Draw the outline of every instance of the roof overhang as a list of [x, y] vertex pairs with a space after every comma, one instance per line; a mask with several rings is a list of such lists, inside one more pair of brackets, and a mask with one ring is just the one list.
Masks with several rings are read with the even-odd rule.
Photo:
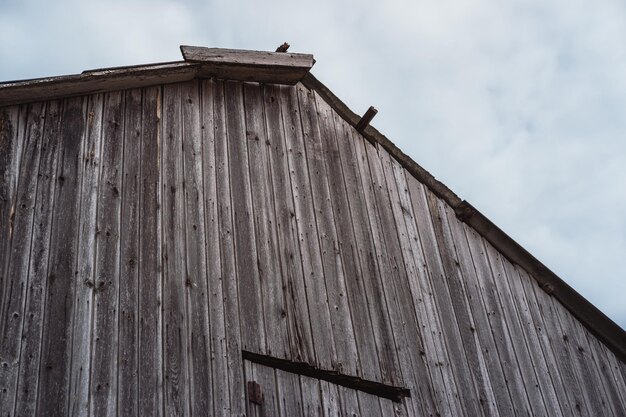
[[315, 62], [312, 54], [251, 51], [187, 46], [180, 46], [185, 61], [103, 69], [87, 70], [80, 74], [0, 83], [0, 106], [10, 105], [125, 89], [142, 87], [159, 84], [187, 81], [196, 78], [215, 78], [292, 85], [301, 80], [309, 71]]

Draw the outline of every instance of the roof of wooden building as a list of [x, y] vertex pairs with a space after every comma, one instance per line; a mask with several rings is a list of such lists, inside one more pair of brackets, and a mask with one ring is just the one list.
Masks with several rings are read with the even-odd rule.
[[469, 203], [458, 196], [402, 151], [368, 122], [376, 111], [369, 111], [363, 118], [351, 110], [323, 84], [309, 72], [315, 62], [313, 55], [307, 54], [280, 52], [266, 52], [185, 46], [181, 46], [183, 61], [88, 70], [79, 74], [0, 83], [0, 107], [17, 104], [168, 83], [187, 81], [196, 78], [215, 78], [292, 85], [300, 82], [310, 89], [314, 90], [345, 120], [354, 127], [369, 141], [380, 145], [417, 179], [453, 208], [457, 217], [477, 231], [511, 261], [528, 271], [546, 292], [554, 296], [563, 305], [592, 333], [617, 355], [622, 361], [626, 362], [626, 332]]

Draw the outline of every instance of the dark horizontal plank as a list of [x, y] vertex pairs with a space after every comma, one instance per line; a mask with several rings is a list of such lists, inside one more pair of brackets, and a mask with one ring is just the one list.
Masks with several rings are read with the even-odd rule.
[[370, 394], [397, 402], [401, 402], [403, 398], [411, 396], [409, 390], [405, 388], [393, 386], [344, 374], [334, 371], [317, 368], [305, 363], [286, 360], [242, 350], [243, 359], [262, 365], [288, 372], [330, 382], [331, 383]]

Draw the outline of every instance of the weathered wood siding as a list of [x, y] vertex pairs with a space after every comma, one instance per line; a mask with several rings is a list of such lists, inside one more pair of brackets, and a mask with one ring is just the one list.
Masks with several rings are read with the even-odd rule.
[[[292, 87], [225, 81], [195, 81], [2, 108], [0, 117], [0, 416], [149, 416], [247, 415], [256, 416], [573, 416], [626, 416], [626, 367], [523, 270], [509, 262], [483, 238], [455, 217], [453, 210], [409, 174], [384, 149], [370, 145], [315, 93], [298, 84]], [[242, 350], [308, 363], [317, 367], [410, 389], [411, 397], [399, 404], [333, 384], [243, 361]], [[257, 380], [266, 395], [263, 406], [246, 401], [246, 381]]]

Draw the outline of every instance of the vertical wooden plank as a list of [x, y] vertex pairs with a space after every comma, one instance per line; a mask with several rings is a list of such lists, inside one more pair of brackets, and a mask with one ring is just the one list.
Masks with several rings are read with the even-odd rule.
[[575, 368], [578, 372], [579, 378], [583, 392], [587, 396], [588, 402], [593, 412], [608, 416], [615, 415], [612, 409], [612, 405], [607, 399], [601, 379], [599, 376], [592, 357], [590, 355], [590, 350], [581, 334], [582, 327], [571, 314], [559, 303], [555, 301], [555, 310], [557, 313], [564, 336], [564, 342], [570, 347], [574, 361]]
[[122, 175], [124, 103], [122, 93], [114, 92], [105, 95], [102, 125], [102, 134], [101, 171], [97, 213], [95, 280], [90, 283], [94, 291], [93, 312], [92, 348], [91, 389], [91, 400], [90, 413], [94, 416], [117, 416], [117, 361], [118, 332], [117, 325], [119, 289], [120, 251], [120, 230]]
[[255, 380], [261, 385], [264, 399], [262, 410], [259, 417], [278, 417], [280, 414], [279, 406], [278, 389], [276, 380], [275, 369], [256, 364], [253, 364]]
[[529, 276], [527, 272], [520, 268], [517, 269], [520, 276], [519, 284], [522, 288], [525, 302], [527, 303], [530, 316], [531, 324], [541, 346], [547, 369], [547, 373], [551, 380], [564, 415], [577, 415], [579, 412], [571, 401], [571, 385], [566, 383], [558, 366], [556, 357], [547, 334], [547, 327], [544, 322], [540, 309], [534, 296], [532, 286], [536, 285], [536, 281]]
[[159, 86], [142, 90], [142, 127], [140, 139], [141, 155], [140, 161], [139, 218], [139, 237], [138, 330], [138, 414], [144, 416], [160, 416], [163, 412], [162, 386], [160, 361], [162, 360], [160, 342], [160, 330], [162, 326], [159, 311], [162, 305], [160, 288], [161, 274], [159, 250], [160, 242], [159, 226], [160, 154], [160, 109], [161, 91]]
[[[616, 392], [611, 394], [612, 397], [622, 405], [616, 407], [617, 411], [626, 409], [626, 383], [620, 371], [620, 366], [622, 363], [604, 344], [588, 332], [587, 331], [587, 336], [591, 344], [595, 346], [598, 357], [599, 365], [601, 365], [601, 372], [606, 373], [606, 378], [609, 382], [606, 384], [608, 389]], [[621, 414], [626, 414], [625, 412]]]
[[[352, 224], [361, 277], [368, 304], [366, 306], [370, 313], [372, 330], [374, 341], [377, 348], [382, 382], [393, 384], [401, 384], [400, 368], [396, 352], [396, 347], [383, 284], [377, 260], [377, 250], [375, 246], [362, 179], [365, 173], [360, 172], [356, 144], [359, 149], [363, 149], [363, 139], [351, 132], [351, 128], [338, 115], [334, 114], [334, 121], [337, 131], [337, 142], [342, 168]], [[360, 152], [361, 157], [365, 156]]]
[[489, 326], [493, 333], [498, 355], [515, 409], [521, 414], [532, 414], [530, 401], [525, 389], [524, 383], [516, 357], [512, 341], [508, 333], [507, 324], [504, 318], [501, 304], [494, 286], [494, 279], [482, 238], [472, 229], [467, 228], [466, 232], [471, 254], [478, 279], [478, 289], [486, 310], [489, 321]]
[[284, 125], [282, 111], [282, 100], [281, 87], [267, 85], [263, 91], [264, 106], [267, 128], [267, 139], [270, 143], [269, 162], [274, 199], [275, 221], [278, 243], [278, 248], [285, 308], [284, 312], [287, 323], [287, 333], [289, 344], [288, 357], [296, 361], [315, 363], [315, 357], [309, 309], [305, 287], [300, 248], [298, 242], [298, 236], [288, 158], [288, 153], [284, 136], [286, 131]]
[[369, 414], [364, 414], [360, 408], [359, 405], [357, 392], [351, 389], [342, 386], [338, 386], [337, 388], [339, 395], [339, 400], [341, 412], [340, 416], [360, 417], [364, 417]]
[[41, 348], [41, 339], [43, 327], [45, 295], [47, 291], [48, 279], [47, 271], [54, 206], [54, 201], [56, 182], [55, 174], [57, 165], [59, 144], [58, 135], [60, 127], [60, 101], [50, 101], [45, 107], [45, 114], [41, 145], [41, 153], [37, 178], [36, 201], [33, 208], [34, 212], [32, 236], [32, 242], [28, 269], [29, 279], [28, 292], [22, 332], [22, 344], [20, 356], [20, 364], [15, 411], [15, 415], [35, 415], [37, 402]]
[[163, 149], [162, 153], [163, 179], [163, 196], [162, 217], [163, 227], [162, 246], [164, 265], [163, 273], [164, 309], [164, 388], [165, 414], [185, 416], [189, 415], [188, 393], [187, 338], [187, 309], [185, 297], [185, 288], [187, 281], [185, 264], [187, 255], [184, 234], [185, 227], [184, 194], [185, 189], [183, 173], [181, 88], [180, 84], [164, 85], [163, 96]]
[[17, 140], [20, 111], [19, 105], [10, 107], [0, 108], [0, 331], [3, 331], [4, 323], [5, 306], [10, 300], [10, 295], [13, 290], [13, 283], [7, 271], [11, 241], [13, 234], [13, 224], [16, 208], [16, 196], [20, 161], [21, 163], [21, 140]]
[[[212, 397], [215, 416], [227, 416], [230, 408], [229, 399], [229, 384], [224, 382], [228, 381], [228, 359], [226, 341], [225, 312], [224, 301], [224, 287], [220, 255], [220, 241], [219, 208], [217, 184], [216, 137], [218, 126], [214, 121], [214, 96], [215, 82], [211, 80], [202, 81], [201, 88], [202, 157], [203, 167], [204, 204], [207, 268], [207, 283], [209, 315], [210, 341], [210, 354], [212, 377]], [[229, 300], [230, 304], [235, 304], [235, 300]]]
[[[18, 377], [21, 365], [20, 354], [22, 347], [22, 331], [25, 321], [25, 309], [28, 303], [29, 268], [33, 231], [33, 220], [35, 213], [39, 162], [45, 111], [45, 105], [38, 103], [22, 107], [22, 112], [27, 115], [26, 125], [19, 136], [9, 137], [5, 125], [0, 133], [0, 143], [7, 147], [14, 147], [17, 141], [23, 142], [24, 154], [20, 165], [14, 203], [15, 210], [11, 226], [11, 237], [5, 234], [0, 236], [6, 245], [11, 241], [11, 246], [6, 255], [7, 268], [4, 283], [7, 298], [4, 302], [3, 310], [0, 314], [0, 361], [2, 365], [0, 369], [0, 415], [11, 415], [14, 409]], [[9, 149], [0, 149], [0, 160], [9, 155]], [[11, 165], [6, 162], [0, 162], [0, 164]], [[0, 269], [3, 264], [0, 260]], [[0, 293], [0, 306], [2, 302]], [[6, 233], [3, 229], [0, 233]]]
[[[329, 188], [329, 178], [326, 169], [326, 150], [322, 142], [315, 103], [313, 93], [301, 85], [297, 86], [299, 107], [303, 132], [304, 150], [309, 173], [311, 188], [311, 204], [314, 210], [326, 291], [330, 309], [331, 326], [336, 348], [337, 361], [334, 368], [341, 372], [353, 375], [363, 375], [360, 368], [354, 333], [353, 320], [349, 303], [344, 274], [344, 263], [337, 236], [334, 211], [348, 208], [337, 206], [340, 202], [332, 199]], [[354, 268], [349, 273], [354, 274]]]
[[97, 219], [97, 207], [100, 176], [101, 154], [101, 134], [104, 94], [88, 96], [87, 119], [87, 131], [80, 162], [84, 165], [83, 179], [81, 192], [82, 198], [78, 241], [77, 286], [75, 302], [75, 314], [76, 320], [74, 324], [70, 400], [70, 415], [77, 415], [86, 416], [89, 412], [89, 384], [91, 364], [91, 340], [93, 301], [93, 285], [86, 285], [94, 281]]
[[276, 370], [276, 379], [278, 388], [277, 393], [279, 401], [280, 415], [282, 417], [303, 417], [302, 398], [302, 394], [298, 375], [286, 372], [280, 370]]
[[118, 413], [127, 416], [135, 416], [138, 412], [138, 271], [139, 243], [139, 203], [141, 147], [142, 105], [142, 92], [138, 89], [125, 91], [124, 138], [124, 147], [122, 183], [121, 193], [122, 199], [120, 241], [120, 272], [118, 330], [119, 334], [118, 343]]
[[[363, 275], [358, 257], [358, 243], [355, 237], [350, 204], [348, 200], [339, 148], [337, 140], [347, 141], [341, 124], [337, 127], [333, 115], [333, 110], [316, 94], [311, 99], [319, 115], [318, 121], [320, 133], [322, 153], [326, 169], [324, 176], [328, 178], [328, 182], [337, 232], [337, 245], [344, 269], [347, 300], [349, 304], [360, 366], [358, 370], [363, 378], [378, 381], [382, 380], [377, 348], [377, 338], [375, 337], [368, 307], [369, 302], [363, 281]], [[337, 128], [341, 137], [337, 138]]]
[[216, 159], [217, 191], [219, 230], [219, 240], [221, 261], [223, 290], [223, 297], [225, 308], [225, 322], [226, 350], [228, 370], [228, 383], [230, 404], [226, 414], [236, 416], [244, 415], [245, 410], [244, 397], [244, 382], [241, 371], [243, 366], [241, 357], [240, 308], [241, 302], [238, 297], [238, 283], [236, 279], [235, 252], [233, 237], [233, 212], [231, 200], [231, 187], [229, 170], [228, 145], [226, 107], [223, 81], [216, 81], [214, 93], [215, 149]]
[[555, 383], [550, 377], [549, 371], [546, 363], [545, 356], [535, 331], [529, 311], [530, 307], [526, 303], [525, 294], [522, 281], [524, 279], [518, 272], [517, 268], [506, 259], [502, 259], [506, 274], [507, 279], [502, 282], [503, 296], [505, 300], [516, 308], [517, 313], [521, 327], [521, 337], [526, 343], [528, 348], [528, 352], [535, 371], [536, 379], [538, 385], [537, 389], [542, 395], [546, 408], [547, 414], [557, 416], [566, 414], [561, 410], [567, 408], [560, 405], [561, 402], [567, 402], [566, 397], [560, 400], [560, 396], [555, 389]]
[[[449, 303], [453, 310], [455, 324], [458, 329], [459, 334], [451, 337], [450, 345], [457, 344], [451, 350], [453, 356], [458, 355], [467, 359], [467, 369], [472, 375], [468, 375], [461, 370], [457, 374], [457, 379], [463, 379], [472, 378], [480, 407], [484, 415], [497, 415], [498, 411], [489, 376], [482, 357], [480, 342], [476, 334], [475, 328], [476, 324], [473, 319], [463, 283], [467, 279], [464, 275], [460, 264], [462, 261], [457, 253], [456, 243], [450, 229], [447, 216], [451, 211], [450, 207], [430, 193], [428, 193], [428, 203], [432, 225], [432, 230], [422, 223], [427, 230], [422, 230], [423, 242], [426, 246], [429, 246], [428, 240], [432, 243], [433, 233], [440, 254], [441, 266], [436, 267], [440, 272], [442, 267], [445, 274], [442, 280], [433, 280], [446, 285], [448, 293], [438, 295], [440, 304]], [[451, 312], [445, 307], [441, 308], [443, 322], [447, 323], [450, 318], [445, 316]], [[457, 366], [463, 366], [456, 358]], [[464, 401], [473, 401], [466, 397]]]
[[76, 289], [76, 281], [77, 241], [81, 199], [80, 191], [82, 164], [80, 155], [85, 127], [85, 101], [81, 98], [64, 100], [61, 121], [62, 119], [59, 141], [59, 160], [56, 175], [57, 186], [55, 198], [56, 202], [50, 246], [50, 257], [48, 271], [48, 284], [46, 296], [40, 377], [40, 390], [38, 400], [38, 409], [46, 412], [50, 416], [66, 415], [68, 410], [70, 373], [71, 366], [74, 293]]
[[[362, 415], [366, 416], [377, 417], [382, 417], [388, 415], [383, 412], [381, 407], [381, 403], [378, 397], [373, 395], [361, 392], [357, 392], [357, 396], [360, 410], [362, 411]], [[387, 412], [393, 411], [393, 408], [384, 410]], [[394, 415], [394, 413], [390, 415]]]
[[[419, 330], [424, 329], [417, 334], [428, 343], [425, 347], [420, 339], [419, 352], [424, 352], [418, 357], [414, 357], [413, 362], [416, 367], [416, 381], [428, 380], [429, 376], [434, 389], [435, 401], [439, 404], [449, 403], [454, 414], [464, 413], [478, 416], [478, 410], [467, 410], [466, 407], [473, 408], [475, 404], [468, 406], [462, 397], [463, 393], [474, 389], [471, 378], [465, 378], [465, 389], [461, 392], [458, 377], [467, 373], [465, 355], [459, 352], [458, 343], [455, 338], [455, 319], [449, 298], [442, 302], [447, 295], [439, 253], [429, 218], [429, 210], [424, 201], [419, 199], [420, 195], [414, 196], [413, 203], [408, 193], [406, 179], [401, 175], [395, 176], [390, 156], [382, 148], [378, 147], [378, 154], [384, 177], [380, 181], [388, 190], [391, 206], [392, 217], [395, 221], [400, 246], [395, 250], [402, 255], [403, 264], [407, 272], [407, 282], [398, 290], [399, 294], [413, 294], [411, 301], [418, 321], [413, 325]], [[428, 370], [421, 369], [424, 365], [429, 366]], [[440, 322], [448, 323], [445, 327]], [[464, 369], [458, 370], [459, 365]], [[406, 306], [407, 301], [401, 303]]]
[[502, 263], [502, 258], [500, 253], [488, 243], [484, 242], [486, 253], [492, 272], [492, 280], [489, 285], [494, 289], [494, 297], [499, 309], [500, 309], [503, 328], [503, 337], [510, 340], [511, 346], [512, 364], [520, 370], [524, 387], [529, 399], [531, 408], [535, 415], [545, 415], [547, 412], [544, 402], [542, 393], [539, 389], [539, 382], [533, 370], [535, 366], [528, 353], [527, 347], [524, 341], [525, 337], [521, 329], [510, 298], [505, 292], [507, 276]]
[[242, 89], [242, 82], [225, 82], [225, 91], [228, 152], [234, 239], [236, 274], [241, 305], [241, 336], [242, 348], [256, 352], [265, 352], [266, 345], [264, 316], [259, 276], [258, 256], [255, 244], [254, 217], [256, 208], [252, 207], [250, 177], [248, 162]]
[[[385, 281], [389, 309], [396, 340], [400, 365], [404, 376], [403, 384], [417, 394], [423, 401], [411, 402], [411, 407], [424, 405], [427, 409], [435, 410], [439, 406], [445, 416], [451, 413], [445, 408], [456, 407], [457, 402], [450, 399], [446, 401], [442, 400], [435, 404], [432, 393], [424, 385], [418, 385], [417, 381], [431, 381], [422, 352], [426, 353], [423, 342], [408, 281], [407, 271], [411, 258], [406, 251], [408, 247], [406, 240], [406, 227], [401, 223], [390, 198], [391, 190], [386, 181], [380, 156], [375, 148], [365, 144], [369, 174], [364, 176], [364, 180], [369, 182], [365, 189], [372, 194], [368, 203], [371, 219], [376, 221], [378, 252], [379, 262], [383, 270], [382, 276]], [[411, 410], [417, 414], [418, 410]]]
[[[470, 330], [476, 334], [482, 351], [479, 359], [487, 370], [499, 414], [505, 416], [515, 414], [512, 398], [508, 388], [507, 377], [503, 368], [489, 320], [488, 313], [482, 300], [479, 281], [468, 243], [469, 233], [466, 238], [466, 226], [457, 219], [453, 212], [447, 211], [447, 218], [459, 259], [459, 265], [464, 281], [464, 289], [467, 295], [472, 318], [474, 325]], [[424, 191], [416, 189], [421, 187], [414, 178], [408, 178], [412, 195]]]
[[307, 300], [311, 314], [311, 325], [313, 342], [316, 358], [315, 365], [327, 369], [334, 369], [337, 359], [331, 324], [330, 313], [316, 224], [316, 219], [312, 199], [310, 178], [306, 158], [306, 153], [301, 123], [301, 117], [298, 105], [297, 91], [295, 87], [282, 88], [280, 100], [285, 132], [284, 136], [290, 175], [298, 237], [300, 248]]
[[286, 317], [286, 309], [283, 292], [278, 249], [278, 240], [276, 234], [276, 226], [274, 218], [273, 193], [268, 151], [271, 145], [268, 137], [265, 119], [263, 97], [260, 85], [255, 83], [244, 83], [244, 98], [246, 121], [246, 139], [252, 198], [253, 216], [256, 240], [257, 260], [260, 289], [262, 293], [267, 344], [266, 349], [266, 354], [285, 358], [289, 350]]
[[534, 280], [530, 281], [531, 291], [527, 291], [527, 296], [534, 298], [541, 316], [540, 320], [554, 352], [555, 364], [563, 381], [571, 408], [576, 413], [573, 415], [581, 415], [586, 416], [595, 414], [595, 410], [589, 406], [581, 386], [583, 382], [577, 377], [568, 344], [564, 340], [564, 335], [561, 329], [550, 295], [544, 292]]
[[189, 365], [191, 405], [191, 415], [204, 415], [207, 411], [213, 409], [211, 389], [211, 366], [209, 358], [210, 348], [209, 312], [207, 278], [205, 226], [204, 199], [204, 188], [202, 166], [202, 146], [200, 110], [199, 83], [194, 81], [182, 84], [183, 156], [185, 187], [186, 234], [187, 256], [187, 289], [188, 315], [190, 319], [190, 326], [188, 330]]
[[580, 334], [580, 339], [583, 345], [583, 350], [586, 347], [596, 366], [598, 377], [602, 385], [606, 399], [615, 416], [619, 416], [626, 415], [626, 408], [624, 405], [624, 397], [626, 394], [626, 386], [622, 380], [615, 377], [612, 371], [610, 362], [606, 356], [604, 351], [605, 347], [602, 343], [576, 320], [572, 317]]
[[[251, 400], [250, 394], [248, 390], [246, 390], [246, 411], [248, 417], [260, 417], [263, 412], [262, 408], [262, 404], [257, 404]], [[248, 361], [244, 360], [243, 363], [244, 380], [247, 388], [249, 383], [258, 383], [255, 376], [255, 368], [254, 364]], [[263, 388], [261, 386], [261, 391]]]
[[341, 417], [341, 413], [339, 401], [339, 394], [337, 388], [337, 386], [326, 381], [320, 381], [320, 388], [322, 408], [322, 415], [325, 417]]
[[302, 376], [300, 376], [300, 381], [302, 396], [302, 401], [303, 413], [305, 417], [319, 417], [323, 415], [322, 406], [322, 402], [320, 390], [320, 381], [316, 379]]

